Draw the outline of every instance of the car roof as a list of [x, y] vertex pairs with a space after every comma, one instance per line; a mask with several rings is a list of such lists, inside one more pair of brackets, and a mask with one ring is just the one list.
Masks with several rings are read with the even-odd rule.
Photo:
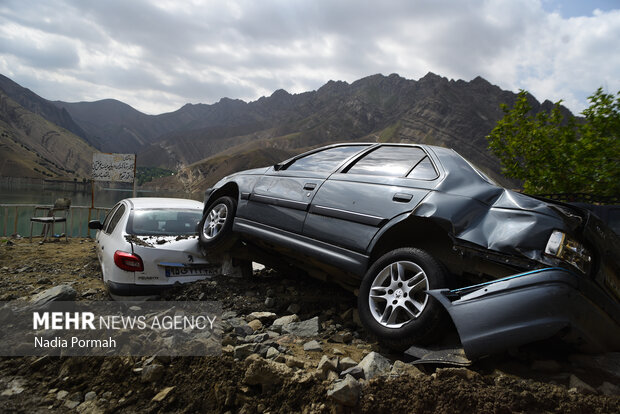
[[130, 205], [132, 209], [136, 210], [147, 209], [165, 209], [170, 208], [193, 209], [203, 209], [204, 206], [202, 202], [194, 200], [179, 198], [149, 197], [141, 197], [137, 198], [131, 198], [125, 199]]

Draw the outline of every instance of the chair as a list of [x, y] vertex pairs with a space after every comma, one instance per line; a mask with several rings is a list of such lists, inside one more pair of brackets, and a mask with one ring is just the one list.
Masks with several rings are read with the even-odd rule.
[[[44, 237], [43, 241], [47, 241], [48, 235], [54, 236], [54, 227], [55, 223], [63, 223], [63, 230], [65, 235], [65, 239], [68, 243], [67, 229], [66, 225], [68, 213], [70, 211], [71, 199], [67, 198], [58, 198], [52, 208], [35, 207], [34, 216], [30, 218], [30, 242], [32, 242], [33, 223], [40, 223], [44, 225], [41, 233]], [[46, 216], [37, 216], [37, 210], [48, 210]]]

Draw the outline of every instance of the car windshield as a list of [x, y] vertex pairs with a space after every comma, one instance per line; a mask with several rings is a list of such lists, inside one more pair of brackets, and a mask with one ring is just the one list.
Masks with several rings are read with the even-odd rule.
[[127, 226], [127, 233], [137, 235], [192, 235], [197, 233], [197, 226], [202, 216], [201, 210], [179, 209], [143, 209], [139, 210], [134, 210], [130, 216]]

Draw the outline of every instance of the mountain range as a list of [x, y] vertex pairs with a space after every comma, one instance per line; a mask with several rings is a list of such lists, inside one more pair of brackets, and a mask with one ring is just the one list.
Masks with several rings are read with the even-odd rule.
[[[119, 101], [110, 99], [94, 102], [72, 103], [46, 100], [0, 74], [0, 82], [0, 175], [37, 177], [88, 178], [93, 151], [137, 153], [138, 165], [171, 169], [179, 173], [160, 181], [170, 186], [182, 186], [189, 191], [199, 191], [236, 170], [269, 165], [316, 146], [346, 141], [399, 142], [417, 142], [453, 148], [494, 178], [506, 185], [515, 185], [500, 175], [500, 163], [487, 148], [486, 136], [503, 115], [500, 104], [513, 105], [517, 94], [503, 90], [480, 77], [470, 81], [452, 80], [429, 73], [417, 81], [395, 75], [372, 75], [351, 83], [331, 80], [317, 90], [296, 94], [281, 90], [252, 102], [225, 98], [214, 104], [188, 104], [173, 112], [157, 115], [146, 115]], [[550, 109], [553, 104], [547, 100], [542, 104], [530, 96], [534, 112]]]

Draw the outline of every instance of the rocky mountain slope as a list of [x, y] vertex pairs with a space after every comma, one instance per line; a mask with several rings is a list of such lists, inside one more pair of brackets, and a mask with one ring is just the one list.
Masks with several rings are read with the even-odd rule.
[[485, 137], [502, 115], [499, 103], [513, 103], [515, 95], [492, 85], [479, 77], [470, 82], [449, 80], [430, 73], [418, 81], [408, 80], [396, 75], [373, 75], [350, 84], [331, 81], [316, 91], [293, 95], [281, 90], [269, 97], [248, 103], [240, 101], [223, 100], [213, 105], [196, 105], [191, 109], [204, 112], [205, 119], [211, 118], [207, 127], [190, 131], [172, 132], [162, 136], [154, 148], [143, 152], [143, 159], [147, 160], [162, 152], [162, 147], [178, 165], [187, 165], [216, 154], [227, 148], [261, 140], [277, 140], [277, 143], [264, 142], [261, 146], [294, 149], [341, 141], [359, 140], [393, 142], [419, 142], [452, 147], [490, 171], [498, 171], [498, 162], [487, 150]]
[[[10, 97], [0, 89], [0, 176], [42, 178], [60, 178], [69, 179], [90, 177], [92, 155], [95, 149], [80, 137], [66, 129], [25, 108]], [[55, 112], [43, 104], [37, 108], [48, 116], [55, 115], [63, 116], [63, 112]], [[69, 117], [59, 121], [71, 127]]]
[[[216, 167], [227, 153], [230, 165], [235, 165], [240, 157], [252, 159], [252, 152], [270, 149], [291, 155], [316, 146], [345, 141], [414, 142], [450, 147], [456, 150], [504, 185], [516, 185], [500, 176], [500, 164], [487, 148], [486, 136], [502, 116], [501, 103], [511, 105], [516, 97], [514, 93], [502, 90], [479, 77], [469, 82], [450, 80], [430, 73], [418, 81], [405, 79], [395, 74], [389, 76], [375, 75], [351, 83], [331, 81], [316, 91], [293, 95], [281, 90], [253, 102], [225, 99], [213, 105], [187, 105], [175, 113], [166, 115], [172, 117], [191, 111], [192, 116], [202, 113], [203, 119], [192, 122], [193, 126], [208, 122], [207, 128], [169, 132], [139, 154], [140, 162], [181, 170], [179, 175], [187, 189], [199, 189], [216, 181], [223, 175], [215, 174], [217, 168], [224, 176], [237, 170]], [[536, 112], [550, 107], [551, 103], [547, 101], [541, 105], [532, 97], [532, 106]], [[265, 165], [283, 159], [272, 156]]]
[[98, 146], [99, 142], [93, 137], [88, 135], [85, 130], [76, 123], [66, 110], [58, 107], [51, 102], [39, 96], [30, 90], [21, 86], [10, 79], [0, 74], [0, 90], [25, 109], [40, 116], [50, 122], [55, 124], [88, 141], [91, 145]]
[[[430, 73], [419, 80], [410, 80], [396, 75], [373, 75], [351, 83], [330, 81], [316, 91], [294, 94], [281, 90], [252, 102], [223, 98], [215, 104], [188, 104], [176, 111], [159, 115], [146, 115], [121, 102], [113, 100], [72, 103], [47, 101], [3, 77], [0, 81], [0, 87], [7, 96], [25, 108], [77, 134], [104, 152], [136, 152], [140, 166], [161, 167], [179, 171], [178, 177], [186, 189], [197, 190], [247, 165], [264, 166], [317, 146], [342, 141], [414, 142], [452, 147], [505, 185], [515, 185], [501, 177], [499, 162], [487, 149], [486, 136], [502, 116], [501, 103], [512, 104], [516, 97], [514, 93], [502, 90], [479, 77], [470, 81], [452, 80]], [[532, 96], [532, 105], [535, 112], [548, 108], [551, 102], [540, 104]], [[164, 185], [181, 185], [177, 179]]]
[[88, 136], [97, 140], [99, 149], [104, 152], [129, 153], [135, 153], [152, 143], [161, 135], [181, 126], [177, 121], [167, 123], [162, 116], [154, 116], [143, 114], [125, 103], [112, 99], [107, 99], [94, 102], [88, 102], [70, 103], [58, 101], [52, 103], [57, 107], [71, 114], [72, 118], [87, 132]]
[[[198, 130], [181, 134], [169, 134], [152, 149], [143, 152], [143, 158], [164, 162], [156, 157], [167, 153], [167, 159], [182, 167], [180, 177], [191, 190], [210, 185], [222, 176], [214, 174], [216, 164], [221, 162], [223, 154], [229, 154], [230, 162], [260, 149], [280, 150], [290, 155], [315, 146], [344, 141], [400, 142], [425, 143], [453, 148], [480, 167], [495, 179], [509, 186], [515, 184], [501, 177], [499, 162], [488, 150], [485, 137], [503, 115], [500, 103], [513, 104], [516, 95], [492, 85], [480, 77], [470, 82], [449, 80], [430, 73], [418, 81], [408, 80], [395, 75], [385, 76], [377, 75], [362, 79], [350, 85], [344, 82], [330, 82], [317, 91], [296, 95], [277, 90], [272, 96], [247, 104], [237, 102], [233, 104], [238, 112], [245, 108], [246, 119], [262, 110], [274, 116], [269, 122], [255, 122], [256, 131], [242, 135], [230, 136], [232, 131], [214, 128]], [[544, 107], [532, 99], [536, 111]], [[252, 126], [247, 121], [244, 126], [248, 131]], [[200, 161], [193, 161], [202, 157], [208, 157]]]

